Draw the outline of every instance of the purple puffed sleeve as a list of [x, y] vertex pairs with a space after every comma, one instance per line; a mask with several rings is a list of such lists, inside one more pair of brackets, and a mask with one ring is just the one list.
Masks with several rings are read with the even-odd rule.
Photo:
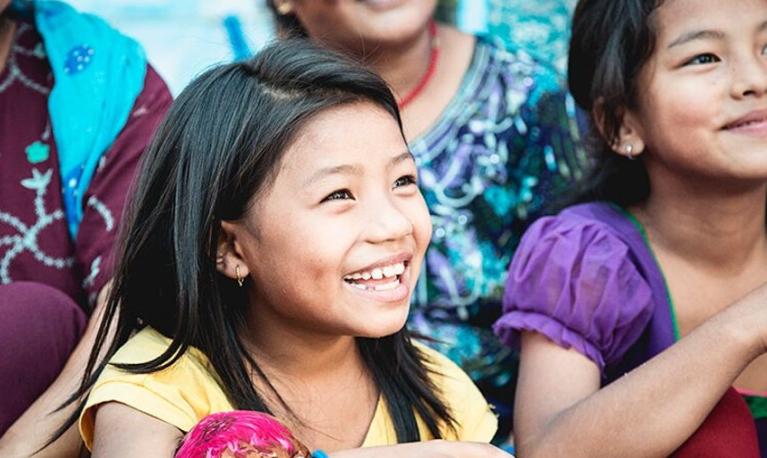
[[603, 222], [574, 217], [565, 213], [554, 217], [542, 218], [532, 225], [523, 237], [511, 264], [504, 297], [503, 314], [493, 328], [504, 344], [517, 348], [521, 330], [538, 332], [564, 348], [572, 348], [591, 359], [603, 370], [606, 365], [619, 362], [631, 345], [640, 337], [653, 312], [652, 292], [649, 284], [636, 268], [629, 247]]

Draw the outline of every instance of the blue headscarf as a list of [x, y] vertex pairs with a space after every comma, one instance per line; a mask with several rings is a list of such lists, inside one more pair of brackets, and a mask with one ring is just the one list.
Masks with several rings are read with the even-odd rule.
[[16, 9], [31, 9], [38, 31], [42, 37], [54, 79], [54, 84], [48, 100], [51, 123], [58, 154], [63, 192], [63, 199], [69, 232], [74, 240], [83, 216], [83, 198], [101, 158], [114, 141], [127, 122], [133, 106], [143, 87], [147, 64], [143, 49], [135, 40], [123, 35], [96, 16], [80, 13], [63, 2], [51, 0], [13, 2]]

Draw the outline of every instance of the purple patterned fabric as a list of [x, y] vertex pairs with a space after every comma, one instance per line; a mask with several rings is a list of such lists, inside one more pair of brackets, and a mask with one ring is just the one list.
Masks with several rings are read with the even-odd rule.
[[59, 163], [48, 111], [48, 96], [54, 81], [41, 38], [31, 21], [19, 20], [8, 58], [0, 74], [0, 253], [0, 392], [13, 394], [0, 397], [0, 435], [54, 381], [80, 338], [87, 318], [85, 312], [112, 274], [111, 259], [125, 200], [139, 160], [153, 133], [172, 100], [165, 84], [153, 69], [148, 66], [143, 91], [136, 101], [128, 121], [112, 145], [104, 154], [84, 198], [84, 215], [75, 241], [70, 237], [64, 212]]
[[541, 218], [525, 234], [512, 262], [504, 296], [504, 315], [495, 325], [495, 331], [505, 344], [517, 348], [520, 330], [538, 331], [565, 348], [573, 348], [596, 362], [608, 382], [637, 366], [674, 343], [673, 323], [664, 280], [652, 254], [647, 248], [639, 231], [620, 209], [605, 203], [589, 203], [568, 208], [556, 216]]
[[70, 237], [63, 209], [62, 185], [58, 167], [59, 163], [48, 111], [48, 96], [54, 81], [41, 38], [31, 22], [18, 20], [16, 33], [6, 65], [0, 73], [0, 158], [3, 162], [0, 171], [0, 285], [20, 281], [32, 281], [47, 284], [67, 294], [86, 310], [111, 275], [111, 256], [125, 199], [140, 157], [172, 100], [164, 83], [152, 68], [148, 67], [143, 91], [134, 104], [129, 120], [112, 145], [104, 154], [84, 198], [84, 214], [76, 240]]

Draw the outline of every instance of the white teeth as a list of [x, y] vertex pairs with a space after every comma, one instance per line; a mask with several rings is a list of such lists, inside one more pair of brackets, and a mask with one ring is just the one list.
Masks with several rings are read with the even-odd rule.
[[396, 279], [393, 281], [385, 284], [370, 286], [362, 284], [354, 283], [349, 283], [354, 287], [361, 290], [366, 291], [378, 291], [376, 292], [392, 290], [396, 288], [400, 285], [400, 279]]
[[343, 278], [346, 280], [367, 280], [371, 279], [378, 280], [385, 278], [390, 278], [395, 277], [404, 273], [406, 267], [404, 262], [401, 262], [380, 268], [376, 268], [370, 271], [358, 272], [348, 275]]
[[373, 289], [376, 291], [385, 291], [394, 289], [398, 286], [399, 286], [400, 282], [399, 280], [395, 280], [395, 281], [388, 283], [374, 286]]

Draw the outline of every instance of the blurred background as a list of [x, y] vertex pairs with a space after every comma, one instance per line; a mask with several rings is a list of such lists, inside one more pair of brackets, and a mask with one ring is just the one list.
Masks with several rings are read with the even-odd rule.
[[[177, 94], [196, 74], [214, 64], [231, 60], [256, 50], [270, 40], [274, 31], [266, 5], [266, 0], [69, 0], [69, 3], [81, 10], [97, 14], [105, 18], [115, 27], [139, 40], [144, 46], [153, 65], [165, 79], [173, 93]], [[492, 35], [514, 48], [523, 48], [563, 72], [566, 65], [566, 50], [569, 33], [569, 17], [576, 0], [440, 0], [438, 15], [441, 20], [453, 23], [465, 31]]]

